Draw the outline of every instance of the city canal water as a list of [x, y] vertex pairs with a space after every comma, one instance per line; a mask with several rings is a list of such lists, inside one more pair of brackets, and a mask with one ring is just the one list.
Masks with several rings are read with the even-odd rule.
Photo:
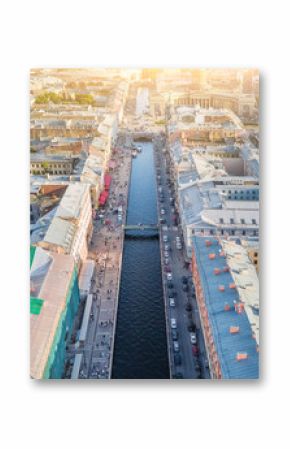
[[[163, 378], [169, 378], [169, 370], [167, 352], [165, 317], [164, 309], [160, 257], [159, 238], [148, 231], [129, 231], [125, 238], [119, 301], [112, 376], [114, 378], [152, 379]], [[153, 224], [157, 223], [156, 186], [153, 149], [153, 143], [138, 143], [142, 148], [142, 152], [138, 154], [137, 158], [133, 159], [127, 216], [127, 224]]]

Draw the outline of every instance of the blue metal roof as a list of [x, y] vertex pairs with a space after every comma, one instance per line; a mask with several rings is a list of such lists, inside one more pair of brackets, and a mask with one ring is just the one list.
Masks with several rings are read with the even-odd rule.
[[[212, 237], [206, 237], [208, 238], [193, 236], [193, 247], [203, 288], [205, 301], [216, 349], [218, 355], [222, 373], [222, 377], [228, 379], [254, 379], [259, 377], [259, 355], [256, 349], [256, 342], [252, 336], [252, 331], [247, 316], [245, 312], [238, 314], [234, 308], [234, 301], [239, 302], [239, 296], [237, 290], [229, 288], [229, 284], [234, 282], [230, 272], [222, 272], [218, 275], [214, 274], [214, 269], [217, 268], [221, 270], [226, 267], [226, 258], [219, 255], [222, 250], [220, 245], [216, 239]], [[236, 356], [238, 352], [247, 352], [248, 358], [244, 360], [237, 361]], [[229, 330], [231, 326], [239, 326], [239, 333], [231, 334]], [[215, 259], [209, 259], [209, 253], [216, 253]], [[225, 312], [224, 308], [225, 304], [229, 304], [230, 310]], [[206, 246], [206, 240], [211, 240], [212, 246]], [[219, 291], [219, 285], [224, 285], [225, 291]]]

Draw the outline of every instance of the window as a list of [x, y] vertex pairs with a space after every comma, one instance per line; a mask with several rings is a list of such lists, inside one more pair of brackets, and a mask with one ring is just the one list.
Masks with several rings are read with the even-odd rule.
[[234, 219], [232, 217], [230, 220], [230, 224], [234, 224]]
[[256, 225], [256, 220], [254, 219], [252, 219], [252, 224]]
[[258, 253], [256, 251], [254, 254], [255, 259], [256, 258], [258, 257]]
[[231, 230], [231, 235], [235, 235], [235, 230]]
[[245, 220], [243, 219], [241, 219], [241, 224], [245, 224]]
[[242, 232], [243, 237], [244, 236], [246, 235], [246, 231], [244, 229]]
[[220, 218], [219, 221], [220, 224], [223, 224], [224, 222], [223, 218]]

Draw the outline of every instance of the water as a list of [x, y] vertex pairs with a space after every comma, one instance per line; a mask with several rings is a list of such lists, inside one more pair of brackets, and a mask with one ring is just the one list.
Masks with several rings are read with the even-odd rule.
[[[135, 238], [130, 236], [125, 238], [117, 323], [112, 378], [137, 378], [141, 379], [150, 378], [169, 378], [169, 373], [167, 353], [166, 334], [161, 271], [159, 241], [157, 237]], [[156, 188], [154, 172], [153, 147], [151, 143], [142, 143], [142, 152], [133, 161], [127, 218], [127, 224], [153, 224], [157, 222], [156, 198]]]

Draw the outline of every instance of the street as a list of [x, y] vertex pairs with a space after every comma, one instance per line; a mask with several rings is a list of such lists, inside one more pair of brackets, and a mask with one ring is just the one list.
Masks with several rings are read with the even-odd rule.
[[[173, 186], [168, 184], [170, 180], [169, 159], [162, 151], [161, 139], [157, 145], [158, 150], [155, 151], [155, 156], [158, 196], [157, 194], [159, 222], [161, 218], [167, 222], [160, 227], [160, 237], [161, 255], [164, 289], [166, 293], [165, 302], [167, 310], [167, 329], [169, 333], [169, 355], [172, 375], [173, 377], [194, 378], [210, 378], [209, 372], [207, 368], [205, 348], [199, 318], [192, 282], [191, 272], [185, 262], [183, 251], [176, 248], [176, 236], [182, 237], [179, 227], [173, 224], [173, 216], [177, 216], [177, 212], [170, 202], [170, 198], [174, 198], [174, 193]], [[170, 324], [171, 318], [175, 318], [177, 322], [178, 341], [179, 345], [179, 351], [174, 352], [173, 345], [172, 330]], [[190, 336], [190, 332], [187, 325], [192, 321], [196, 327], [195, 331], [197, 340], [197, 346], [199, 353], [194, 356]], [[168, 285], [166, 268], [172, 273], [172, 281], [175, 300], [175, 307], [170, 306], [169, 296], [170, 292]], [[182, 277], [184, 276], [188, 279], [188, 292], [183, 291]], [[169, 246], [168, 256], [169, 264], [165, 266], [165, 245]], [[180, 364], [174, 363], [174, 355], [180, 353]], [[168, 237], [168, 243], [163, 242], [163, 235]], [[186, 311], [186, 307], [189, 302], [191, 310]], [[160, 210], [164, 209], [165, 214], [161, 215]], [[178, 358], [175, 361], [179, 363]]]

